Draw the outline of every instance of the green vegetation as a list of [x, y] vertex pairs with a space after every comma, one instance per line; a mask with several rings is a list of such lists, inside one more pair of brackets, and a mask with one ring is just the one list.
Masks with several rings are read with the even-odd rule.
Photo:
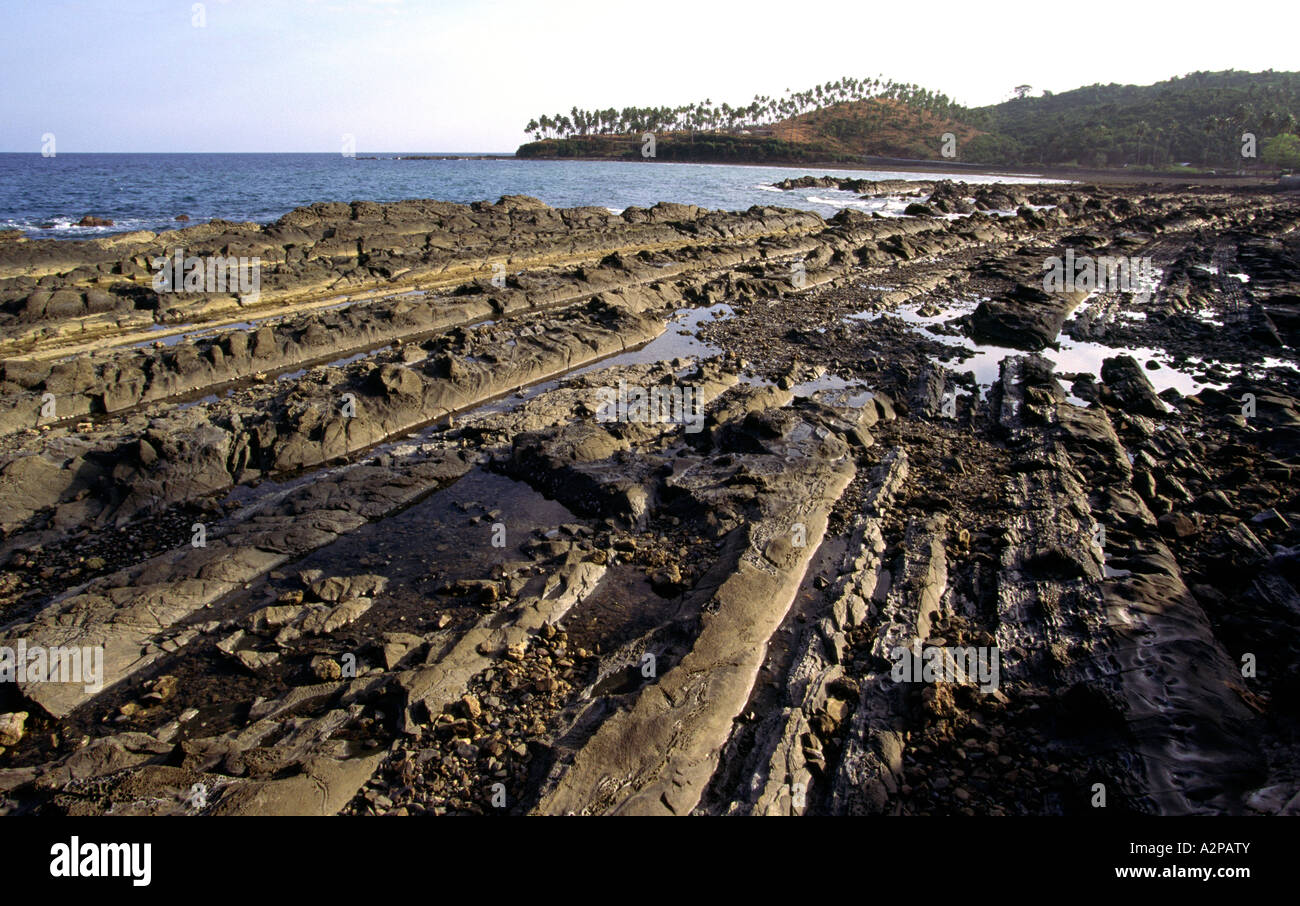
[[1278, 167], [1286, 169], [1295, 169], [1300, 168], [1300, 136], [1287, 133], [1272, 137], [1264, 142], [1261, 155], [1264, 161]]
[[[1252, 133], [1261, 145], [1266, 137], [1295, 132], [1300, 102], [1300, 73], [1269, 72], [1253, 73], [1231, 71], [1197, 72], [1147, 86], [1094, 85], [1058, 94], [1017, 98], [997, 105], [966, 111], [957, 118], [1014, 145], [996, 142], [967, 149], [962, 158], [983, 162], [1059, 164], [1074, 160], [1085, 166], [1151, 165], [1162, 169], [1186, 163], [1235, 169], [1250, 166], [1257, 161], [1242, 157], [1243, 133]], [[1002, 156], [1019, 148], [1018, 158]]]
[[544, 115], [526, 124], [536, 141], [519, 149], [524, 157], [640, 157], [637, 138], [647, 131], [657, 135], [657, 160], [805, 161], [848, 161], [867, 156], [906, 157], [940, 160], [941, 135], [950, 132], [957, 136], [957, 160], [969, 163], [1133, 168], [1138, 170], [1227, 171], [1300, 167], [1300, 72], [1194, 72], [1148, 86], [1096, 85], [1033, 97], [1031, 85], [1016, 85], [1011, 100], [984, 108], [964, 108], [938, 92], [886, 79], [844, 79], [774, 98], [759, 95], [745, 105], [714, 104], [711, 99], [680, 107], [635, 107], [589, 111], [573, 107], [568, 114]]

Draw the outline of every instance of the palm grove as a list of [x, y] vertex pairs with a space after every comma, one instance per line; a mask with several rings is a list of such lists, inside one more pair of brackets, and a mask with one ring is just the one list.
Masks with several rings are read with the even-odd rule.
[[897, 83], [884, 78], [866, 79], [844, 78], [800, 92], [788, 92], [777, 98], [756, 95], [748, 105], [715, 104], [711, 99], [676, 107], [629, 107], [621, 109], [587, 110], [572, 106], [568, 114], [543, 115], [528, 122], [524, 130], [538, 140], [553, 137], [573, 137], [579, 135], [623, 135], [641, 132], [738, 131], [756, 128], [837, 104], [874, 98], [887, 98], [936, 113], [946, 113], [956, 106], [948, 97], [911, 84]]

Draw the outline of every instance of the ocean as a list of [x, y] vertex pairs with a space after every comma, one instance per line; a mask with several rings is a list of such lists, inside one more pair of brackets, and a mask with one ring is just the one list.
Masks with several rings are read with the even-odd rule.
[[[668, 201], [736, 211], [758, 204], [803, 208], [829, 217], [844, 206], [899, 215], [906, 202], [884, 199], [861, 200], [853, 193], [833, 189], [775, 190], [770, 184], [794, 175], [833, 175], [867, 179], [936, 179], [946, 174], [794, 167], [636, 162], [534, 161], [508, 159], [397, 160], [395, 154], [377, 155], [379, 159], [346, 158], [336, 154], [129, 154], [107, 153], [63, 154], [48, 158], [32, 153], [0, 153], [0, 229], [19, 229], [32, 238], [85, 238], [132, 230], [162, 230], [182, 226], [174, 218], [185, 213], [193, 224], [215, 218], [270, 223], [296, 207], [323, 201], [394, 201], [421, 197], [463, 203], [496, 199], [505, 194], [532, 195], [555, 207], [600, 206], [616, 211]], [[1044, 181], [1031, 177], [996, 177], [962, 173], [946, 175], [966, 182]], [[86, 214], [114, 220], [113, 227], [75, 227]]]

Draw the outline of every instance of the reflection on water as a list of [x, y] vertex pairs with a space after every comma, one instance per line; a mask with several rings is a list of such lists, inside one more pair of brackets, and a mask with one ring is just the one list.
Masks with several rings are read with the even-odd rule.
[[[926, 338], [953, 348], [954, 354], [942, 363], [957, 372], [973, 372], [977, 383], [986, 390], [999, 379], [1001, 360], [1008, 356], [1026, 355], [1024, 350], [977, 342], [964, 334], [937, 332], [927, 329], [931, 327], [940, 328], [952, 319], [972, 313], [978, 304], [978, 300], [955, 300], [937, 313], [922, 314], [923, 303], [908, 304], [889, 312], [860, 312], [847, 316], [848, 321], [875, 321], [885, 316], [898, 318]], [[1099, 342], [1074, 340], [1063, 333], [1058, 338], [1059, 349], [1045, 348], [1040, 354], [1054, 363], [1058, 374], [1087, 373], [1099, 378], [1104, 359], [1127, 353], [1140, 363], [1156, 361], [1161, 368], [1144, 371], [1158, 394], [1171, 387], [1184, 395], [1192, 395], [1207, 387], [1222, 389], [1227, 384], [1206, 381], [1186, 370], [1188, 365], [1217, 365], [1196, 358], [1188, 359], [1185, 365], [1176, 366], [1171, 356], [1164, 351], [1142, 346], [1109, 346]], [[1258, 368], [1266, 369], [1290, 365], [1282, 360], [1266, 357]], [[1073, 396], [1069, 400], [1077, 405], [1086, 405], [1085, 401]], [[1221, 365], [1228, 370], [1235, 370], [1233, 365]]]

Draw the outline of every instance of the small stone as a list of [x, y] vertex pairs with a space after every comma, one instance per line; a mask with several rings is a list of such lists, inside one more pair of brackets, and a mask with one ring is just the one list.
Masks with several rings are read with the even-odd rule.
[[160, 701], [165, 701], [171, 698], [175, 693], [179, 683], [178, 677], [171, 675], [164, 675], [157, 678], [152, 687], [150, 696], [155, 697]]
[[30, 713], [25, 711], [0, 714], [0, 745], [8, 747], [18, 744], [23, 737], [25, 730], [25, 722]]
[[342, 670], [340, 664], [333, 658], [321, 655], [313, 657], [310, 662], [310, 669], [317, 678], [323, 681], [334, 681], [342, 679]]
[[653, 588], [658, 592], [672, 593], [676, 591], [682, 579], [680, 570], [674, 563], [661, 569], [649, 571], [648, 578]]
[[1166, 537], [1186, 538], [1197, 534], [1199, 530], [1195, 521], [1183, 513], [1177, 512], [1171, 512], [1159, 517], [1158, 524], [1161, 531]]

